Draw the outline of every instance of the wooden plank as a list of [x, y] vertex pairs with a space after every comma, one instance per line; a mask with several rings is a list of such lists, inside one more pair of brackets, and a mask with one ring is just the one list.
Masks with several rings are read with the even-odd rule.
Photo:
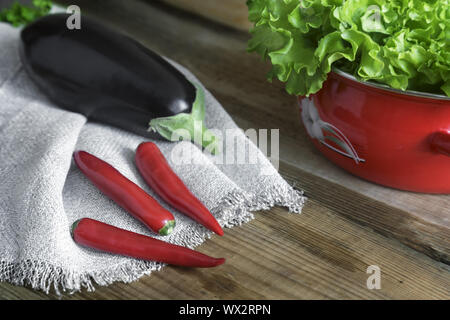
[[163, 2], [201, 16], [210, 20], [218, 22], [228, 26], [246, 31], [250, 29], [251, 25], [248, 20], [248, 9], [246, 5], [246, 0], [228, 0], [224, 1], [222, 0], [159, 0]]
[[[83, 292], [72, 295], [65, 295], [63, 299], [446, 299], [450, 298], [450, 268], [398, 243], [359, 225], [340, 215], [315, 200], [309, 200], [301, 216], [287, 213], [284, 209], [277, 208], [270, 211], [258, 213], [255, 220], [242, 226], [225, 230], [225, 237], [213, 237], [197, 249], [203, 253], [227, 257], [227, 263], [215, 269], [185, 269], [170, 266], [130, 284], [119, 283], [106, 287], [98, 287], [94, 293]], [[0, 298], [14, 298], [53, 299], [55, 295], [48, 295], [25, 288], [0, 283]], [[369, 265], [379, 265], [382, 273], [381, 290], [368, 290], [366, 286], [367, 276], [366, 270]]]
[[[265, 74], [271, 68], [256, 55], [246, 53], [246, 43], [249, 38], [248, 34], [198, 20], [194, 16], [159, 5], [148, 6], [145, 2], [134, 2], [133, 7], [128, 4], [109, 6], [109, 10], [101, 13], [98, 8], [101, 1], [90, 4], [80, 1], [82, 8], [91, 8], [100, 17], [106, 18], [110, 24], [121, 28], [154, 50], [183, 64], [193, 71], [208, 87], [242, 128], [280, 128], [280, 161], [292, 166], [291, 179], [308, 189], [302, 182], [310, 176], [317, 177], [323, 192], [321, 196], [326, 203], [342, 203], [342, 213], [382, 233], [396, 238], [408, 245], [446, 263], [450, 262], [450, 195], [428, 195], [399, 191], [379, 186], [357, 178], [345, 172], [327, 160], [312, 146], [301, 124], [296, 98], [286, 94], [281, 83], [271, 84], [265, 81]], [[340, 186], [343, 193], [335, 193], [335, 186]], [[133, 21], [124, 22], [131, 13]]]
[[[169, 267], [131, 284], [118, 283], [108, 287], [99, 287], [95, 293], [80, 292], [65, 299], [318, 299], [325, 298], [358, 299], [450, 299], [450, 267], [400, 243], [398, 239], [435, 257], [442, 255], [443, 249], [428, 241], [440, 242], [438, 238], [428, 239], [426, 243], [418, 241], [419, 231], [406, 223], [411, 214], [407, 206], [396, 209], [393, 203], [384, 201], [382, 196], [370, 196], [366, 189], [380, 188], [350, 176], [326, 161], [311, 147], [300, 124], [295, 98], [288, 96], [280, 84], [269, 84], [262, 80], [268, 68], [258, 57], [245, 53], [247, 34], [199, 20], [192, 16], [158, 5], [150, 6], [140, 1], [66, 1], [79, 4], [84, 12], [91, 14], [103, 21], [132, 35], [156, 51], [180, 62], [192, 70], [223, 104], [242, 128], [281, 128], [281, 171], [286, 178], [305, 189], [310, 199], [301, 216], [289, 214], [282, 208], [256, 214], [255, 220], [240, 227], [226, 230], [224, 238], [214, 237], [197, 249], [207, 254], [222, 255], [228, 258], [227, 264], [214, 269], [191, 270]], [[8, 299], [25, 298], [56, 298], [29, 289], [0, 283], [0, 298]], [[367, 267], [374, 264], [380, 266], [382, 271], [382, 290], [366, 289]], [[430, 248], [438, 248], [434, 253], [417, 244], [426, 244]], [[332, 179], [322, 174], [329, 171], [336, 176]], [[373, 229], [396, 238], [387, 238]], [[352, 186], [359, 183], [361, 190]], [[406, 240], [399, 235], [407, 235]]]

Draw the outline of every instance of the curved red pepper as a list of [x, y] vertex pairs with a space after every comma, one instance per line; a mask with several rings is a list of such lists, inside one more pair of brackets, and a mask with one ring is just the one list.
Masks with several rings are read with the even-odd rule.
[[73, 239], [78, 243], [85, 246], [99, 250], [141, 259], [148, 260], [157, 261], [174, 265], [189, 267], [200, 267], [205, 268], [218, 266], [225, 262], [225, 258], [214, 258], [187, 248], [172, 244], [156, 239], [112, 226], [89, 218], [84, 218], [74, 223], [71, 231]]
[[154, 143], [147, 142], [139, 145], [137, 149], [135, 158], [137, 167], [147, 183], [157, 194], [169, 204], [179, 211], [185, 214], [209, 229], [222, 236], [224, 233], [218, 222], [205, 206], [192, 194], [182, 181], [173, 171], [170, 167], [167, 161], [159, 149]]
[[175, 225], [174, 215], [165, 209], [154, 199], [138, 186], [124, 176], [116, 169], [104, 161], [84, 151], [78, 151], [74, 153], [74, 161], [80, 169], [94, 184], [97, 188], [153, 231], [162, 235], [167, 235], [171, 233]]

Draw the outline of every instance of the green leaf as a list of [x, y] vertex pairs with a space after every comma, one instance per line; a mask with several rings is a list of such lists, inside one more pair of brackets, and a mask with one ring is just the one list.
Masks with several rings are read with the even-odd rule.
[[368, 8], [368, 9], [365, 13], [361, 18], [361, 24], [362, 30], [368, 33], [374, 32], [385, 33], [383, 34], [388, 34], [388, 33], [385, 28], [382, 20], [381, 9], [378, 5], [374, 5], [373, 6]]
[[11, 6], [0, 11], [0, 21], [6, 22], [16, 27], [22, 26], [27, 24], [47, 14], [50, 10], [52, 6], [52, 2], [48, 0], [33, 0], [32, 6], [27, 6], [23, 5], [18, 2], [14, 2]]
[[449, 95], [450, 65], [450, 0], [301, 0], [249, 0], [247, 4], [249, 8], [249, 20], [255, 24], [247, 50], [260, 54], [263, 58], [271, 61], [273, 68], [268, 75], [269, 79], [276, 78], [286, 83], [286, 90], [291, 94], [308, 96], [320, 90], [334, 64], [364, 81], [375, 81], [402, 90], [414, 90]]
[[449, 97], [450, 95], [450, 80], [446, 82], [441, 88]]

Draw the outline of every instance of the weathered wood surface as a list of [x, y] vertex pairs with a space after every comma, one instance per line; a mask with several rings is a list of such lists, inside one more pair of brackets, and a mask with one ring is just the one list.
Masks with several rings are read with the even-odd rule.
[[[420, 253], [348, 220], [315, 200], [309, 200], [302, 216], [293, 215], [279, 209], [259, 213], [256, 219], [246, 225], [226, 230], [224, 237], [213, 237], [197, 249], [203, 253], [227, 256], [227, 264], [213, 269], [185, 269], [174, 267], [167, 267], [130, 284], [117, 283], [108, 287], [98, 287], [94, 293], [83, 292], [68, 296], [63, 299], [448, 299], [450, 283], [448, 266], [439, 263]], [[44, 299], [56, 297], [24, 288], [1, 283], [0, 298]], [[378, 265], [381, 269], [381, 290], [368, 290], [366, 286], [367, 277], [366, 270], [369, 265]]]
[[[194, 13], [211, 20], [217, 21], [231, 27], [247, 31], [251, 28], [251, 24], [248, 20], [248, 10], [246, 4], [246, 0], [172, 0], [158, 0], [163, 2], [193, 13]], [[146, 0], [150, 2], [154, 0]]]
[[[279, 84], [269, 84], [263, 80], [268, 67], [258, 57], [244, 53], [248, 35], [161, 5], [149, 6], [146, 2], [113, 0], [103, 1], [72, 1], [81, 6], [82, 10], [135, 37], [154, 50], [183, 64], [194, 72], [213, 93], [242, 128], [280, 128], [280, 172], [290, 181], [305, 190], [310, 199], [301, 215], [292, 215], [279, 208], [256, 214], [256, 220], [242, 226], [226, 230], [224, 238], [214, 237], [198, 248], [201, 252], [228, 257], [227, 264], [214, 269], [190, 270], [168, 266], [162, 270], [131, 284], [120, 283], [107, 287], [98, 287], [94, 293], [83, 292], [63, 298], [68, 299], [322, 299], [450, 299], [450, 267], [423, 254], [445, 261], [449, 261], [448, 207], [449, 197], [410, 194], [376, 186], [351, 176], [329, 163], [313, 148], [301, 126], [295, 98], [288, 96]], [[0, 298], [43, 299], [56, 297], [28, 289], [0, 283]], [[368, 265], [378, 265], [382, 272], [382, 290], [368, 290], [366, 286]]]

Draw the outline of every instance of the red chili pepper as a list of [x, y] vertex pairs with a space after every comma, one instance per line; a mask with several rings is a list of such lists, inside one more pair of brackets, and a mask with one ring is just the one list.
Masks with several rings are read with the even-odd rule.
[[176, 209], [187, 215], [207, 228], [222, 236], [224, 233], [218, 222], [205, 206], [192, 194], [182, 181], [173, 171], [165, 158], [159, 149], [154, 143], [147, 142], [139, 145], [137, 149], [135, 158], [137, 167], [147, 183], [159, 196]]
[[104, 161], [84, 151], [78, 151], [74, 153], [74, 161], [80, 169], [94, 184], [94, 185], [106, 195], [152, 230], [161, 235], [167, 235], [171, 233], [175, 225], [174, 215], [165, 209], [154, 199], [138, 186], [124, 176], [116, 169]]
[[83, 218], [75, 222], [72, 226], [71, 232], [74, 241], [82, 245], [99, 250], [145, 260], [149, 260], [162, 262], [174, 265], [189, 267], [198, 267], [205, 268], [218, 266], [225, 262], [225, 258], [214, 258], [187, 248], [169, 243], [140, 234], [118, 228], [108, 224], [95, 220], [87, 218]]

